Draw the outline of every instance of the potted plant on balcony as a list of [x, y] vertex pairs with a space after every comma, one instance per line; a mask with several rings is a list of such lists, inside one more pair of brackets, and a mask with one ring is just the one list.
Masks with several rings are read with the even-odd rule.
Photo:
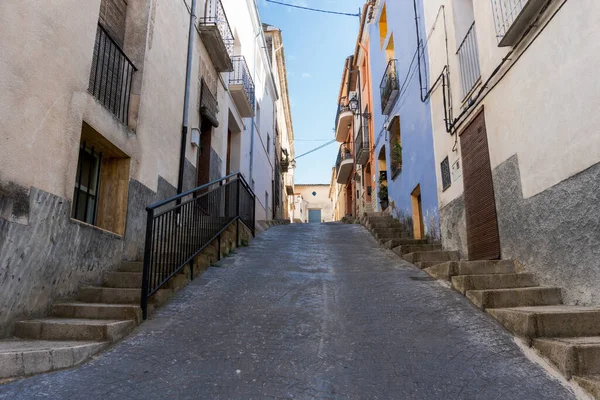
[[349, 147], [345, 147], [344, 150], [344, 159], [350, 158], [351, 152], [350, 148]]
[[387, 208], [389, 204], [388, 194], [388, 190], [387, 185], [385, 185], [380, 181], [379, 189], [378, 194], [379, 201], [382, 211], [386, 209], [388, 209]]

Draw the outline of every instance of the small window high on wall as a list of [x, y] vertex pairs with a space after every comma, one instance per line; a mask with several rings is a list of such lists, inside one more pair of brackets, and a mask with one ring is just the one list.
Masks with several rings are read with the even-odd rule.
[[380, 43], [380, 48], [383, 48], [383, 46], [387, 37], [387, 17], [386, 4], [384, 3], [380, 17], [379, 21]]

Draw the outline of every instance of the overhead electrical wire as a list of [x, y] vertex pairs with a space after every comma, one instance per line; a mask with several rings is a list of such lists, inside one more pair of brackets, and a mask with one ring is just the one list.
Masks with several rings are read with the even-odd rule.
[[319, 9], [296, 5], [277, 1], [273, 0], [266, 0], [267, 2], [276, 4], [293, 8], [301, 9], [311, 11], [329, 14], [348, 16], [355, 17], [361, 17], [360, 13], [347, 13], [328, 10]]
[[334, 139], [330, 141], [311, 150], [300, 155], [295, 157], [294, 159], [297, 159], [304, 156], [314, 152], [331, 144], [337, 141]]

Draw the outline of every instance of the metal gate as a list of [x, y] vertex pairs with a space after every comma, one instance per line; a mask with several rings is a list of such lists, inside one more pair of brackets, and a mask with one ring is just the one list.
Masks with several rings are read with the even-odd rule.
[[310, 210], [308, 211], [308, 215], [309, 223], [320, 223], [321, 221], [321, 210], [319, 209], [315, 210]]
[[492, 259], [500, 259], [500, 247], [495, 200], [484, 113], [483, 108], [460, 136], [463, 166], [464, 192], [467, 233], [468, 256], [469, 260]]

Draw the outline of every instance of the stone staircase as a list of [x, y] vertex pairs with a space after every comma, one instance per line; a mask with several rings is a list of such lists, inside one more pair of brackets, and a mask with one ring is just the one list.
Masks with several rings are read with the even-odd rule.
[[[534, 275], [518, 270], [514, 260], [468, 261], [460, 260], [458, 252], [442, 250], [440, 246], [425, 243], [405, 242], [411, 240], [402, 234], [392, 238], [391, 234], [379, 242], [436, 279], [447, 281], [451, 287], [468, 298], [472, 303], [489, 314], [512, 333], [522, 339], [550, 362], [568, 379], [572, 379], [596, 398], [600, 400], [600, 307], [587, 307], [563, 305], [561, 288], [540, 285]], [[376, 236], [384, 231], [376, 231], [398, 223], [392, 222], [390, 216], [376, 215], [365, 215], [360, 221]]]
[[[82, 362], [123, 338], [142, 322], [142, 312], [140, 308], [143, 262], [123, 261], [117, 270], [105, 273], [101, 285], [81, 287], [75, 300], [54, 303], [49, 316], [17, 322], [14, 329], [14, 339], [0, 340], [0, 379], [24, 376], [71, 367]], [[149, 314], [157, 307], [167, 302], [174, 293], [185, 286], [190, 280], [191, 269], [187, 265], [150, 299]], [[198, 276], [219, 259], [217, 239], [194, 260], [194, 277]], [[235, 225], [231, 225], [221, 236], [221, 256], [225, 256], [236, 247], [235, 238]], [[239, 238], [249, 240], [250, 235], [245, 231]]]

